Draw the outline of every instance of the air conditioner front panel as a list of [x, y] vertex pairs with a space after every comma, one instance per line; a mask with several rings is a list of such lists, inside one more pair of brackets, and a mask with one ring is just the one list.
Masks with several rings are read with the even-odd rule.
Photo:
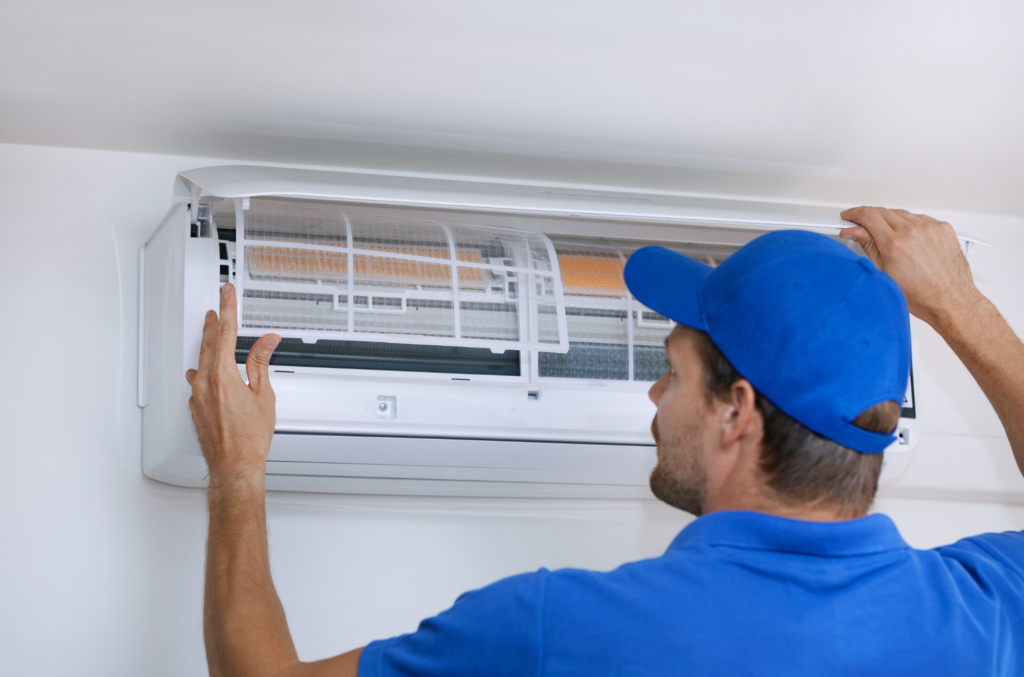
[[[646, 396], [647, 383], [610, 385], [592, 384], [509, 385], [491, 382], [413, 379], [376, 380], [348, 379], [271, 372], [271, 381], [277, 394], [278, 412], [278, 429], [300, 431], [485, 438], [538, 439], [553, 441], [609, 442], [647, 445], [653, 442], [649, 430], [655, 407]], [[391, 418], [381, 418], [380, 397], [393, 397], [398, 407]]]

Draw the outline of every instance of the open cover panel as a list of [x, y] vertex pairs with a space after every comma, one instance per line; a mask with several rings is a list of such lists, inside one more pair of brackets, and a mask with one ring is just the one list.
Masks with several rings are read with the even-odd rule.
[[239, 295], [239, 336], [258, 336], [269, 331], [308, 342], [324, 339], [485, 348], [501, 353], [511, 349], [565, 353], [569, 348], [561, 280], [553, 245], [544, 235], [508, 229], [368, 214], [338, 204], [266, 198], [217, 200], [211, 213], [215, 228], [235, 230], [229, 269], [220, 271], [234, 281]]

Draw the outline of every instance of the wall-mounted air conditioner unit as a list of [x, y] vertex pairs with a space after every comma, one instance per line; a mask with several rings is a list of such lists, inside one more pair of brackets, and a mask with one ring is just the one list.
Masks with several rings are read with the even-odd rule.
[[[255, 338], [270, 331], [284, 336], [271, 363], [271, 380], [277, 395], [277, 427], [266, 468], [268, 489], [391, 494], [564, 497], [646, 497], [656, 451], [648, 428], [655, 410], [645, 393], [664, 370], [663, 340], [672, 322], [634, 301], [622, 281], [623, 264], [636, 248], [655, 242], [714, 265], [767, 228], [811, 228], [834, 235], [844, 224], [831, 210], [673, 196], [263, 167], [209, 167], [180, 174], [170, 211], [141, 253], [139, 405], [143, 407], [143, 467], [149, 477], [175, 485], [203, 487], [209, 478], [188, 413], [185, 371], [197, 363], [204, 312], [217, 308], [220, 285], [233, 281], [239, 296], [238, 366]], [[883, 481], [899, 476], [918, 440], [912, 382], [897, 442], [887, 452]]]

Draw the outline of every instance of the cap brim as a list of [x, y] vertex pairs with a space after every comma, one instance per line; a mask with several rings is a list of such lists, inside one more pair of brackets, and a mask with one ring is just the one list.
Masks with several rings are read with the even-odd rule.
[[708, 331], [702, 316], [699, 301], [699, 290], [704, 279], [712, 272], [713, 268], [660, 246], [647, 246], [633, 253], [628, 260], [624, 272], [624, 279], [629, 290], [638, 301], [649, 308], [681, 324], [704, 331]]

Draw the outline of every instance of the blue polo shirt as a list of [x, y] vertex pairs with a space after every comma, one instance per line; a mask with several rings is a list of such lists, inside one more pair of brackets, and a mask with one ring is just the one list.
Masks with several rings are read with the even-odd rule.
[[461, 596], [451, 609], [423, 622], [415, 633], [369, 644], [361, 655], [360, 676], [578, 676], [743, 675], [1023, 675], [1024, 667], [1024, 533], [985, 534], [932, 550], [910, 549], [887, 516], [877, 515], [842, 523], [811, 523], [740, 511], [712, 513], [687, 525], [661, 557], [627, 564], [607, 574], [574, 569], [518, 575]]

